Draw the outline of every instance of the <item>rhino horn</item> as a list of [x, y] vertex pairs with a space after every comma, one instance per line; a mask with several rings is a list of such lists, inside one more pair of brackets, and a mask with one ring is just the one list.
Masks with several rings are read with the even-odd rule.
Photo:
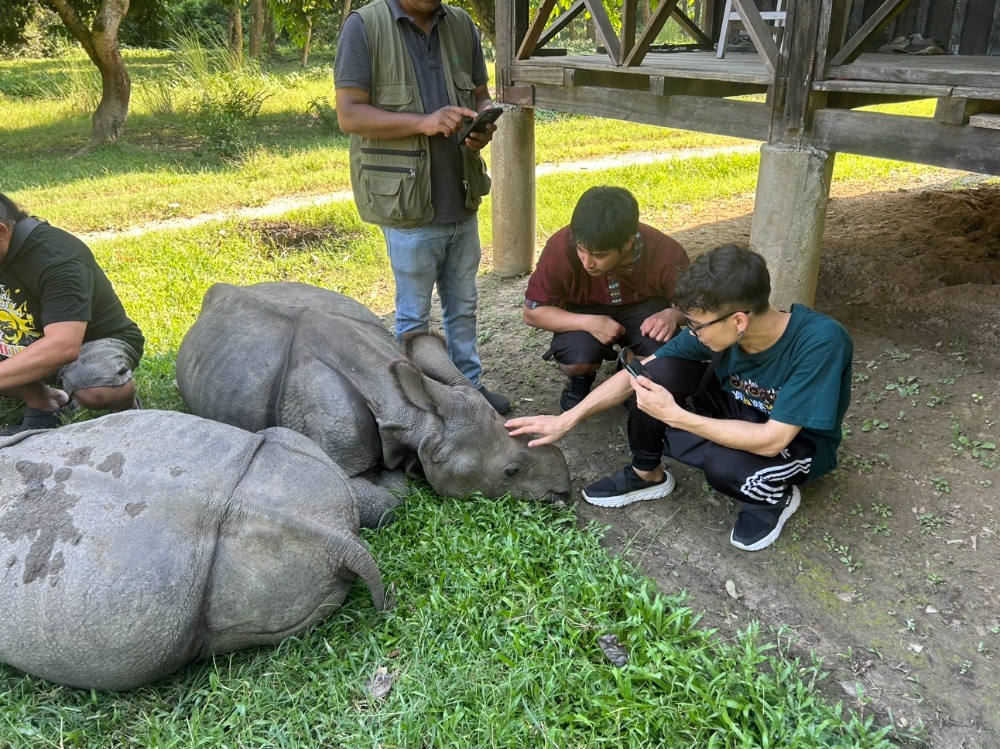
[[424, 331], [413, 331], [403, 335], [402, 345], [404, 356], [419, 366], [425, 375], [439, 382], [450, 385], [462, 385], [472, 387], [472, 383], [455, 366], [449, 358], [445, 341], [437, 334]]

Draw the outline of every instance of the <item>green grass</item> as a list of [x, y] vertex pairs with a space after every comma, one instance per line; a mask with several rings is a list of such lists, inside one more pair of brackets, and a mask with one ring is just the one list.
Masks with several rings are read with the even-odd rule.
[[[624, 560], [609, 557], [600, 545], [601, 529], [579, 529], [572, 511], [525, 503], [442, 500], [417, 489], [394, 525], [368, 536], [385, 580], [397, 586], [398, 605], [388, 613], [376, 614], [362, 586], [356, 586], [344, 607], [316, 628], [273, 649], [249, 650], [193, 665], [161, 683], [126, 694], [100, 694], [60, 687], [0, 667], [0, 734], [11, 748], [139, 746], [150, 747], [324, 746], [335, 747], [704, 747], [890, 747], [885, 731], [826, 701], [816, 688], [823, 676], [818, 664], [800, 661], [769, 645], [754, 626], [731, 642], [702, 627], [681, 597], [661, 595]], [[628, 666], [616, 669], [605, 659], [596, 639], [613, 632], [631, 655]], [[380, 666], [393, 675], [393, 688], [381, 702], [370, 698], [364, 686]]]

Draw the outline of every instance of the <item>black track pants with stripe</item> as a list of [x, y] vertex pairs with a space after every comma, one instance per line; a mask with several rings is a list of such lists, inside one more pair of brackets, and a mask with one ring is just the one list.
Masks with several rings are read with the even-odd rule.
[[[703, 472], [709, 484], [719, 492], [743, 502], [762, 505], [775, 504], [789, 495], [791, 485], [805, 484], [816, 445], [800, 433], [778, 456], [768, 457], [722, 446], [688, 432], [673, 428], [633, 407], [630, 411], [628, 430], [634, 468], [641, 470], [651, 470], [660, 464], [662, 455], [686, 464]], [[652, 359], [646, 366], [655, 381], [667, 389], [681, 405], [695, 391], [707, 364], [666, 357]], [[761, 423], [767, 420], [766, 415], [735, 400], [732, 395], [722, 389], [714, 374], [696, 402], [697, 413], [714, 418], [742, 420]]]

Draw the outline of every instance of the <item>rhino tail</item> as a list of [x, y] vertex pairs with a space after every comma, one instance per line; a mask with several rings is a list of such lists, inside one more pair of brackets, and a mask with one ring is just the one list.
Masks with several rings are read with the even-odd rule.
[[352, 534], [343, 534], [336, 545], [344, 550], [343, 564], [365, 582], [371, 595], [374, 606], [378, 611], [386, 611], [386, 595], [381, 576], [375, 561], [369, 550], [360, 538]]

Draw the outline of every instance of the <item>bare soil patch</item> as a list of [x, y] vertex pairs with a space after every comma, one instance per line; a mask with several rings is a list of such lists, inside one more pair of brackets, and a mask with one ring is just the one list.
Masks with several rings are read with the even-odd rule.
[[[729, 634], [757, 619], [795, 634], [798, 647], [819, 652], [832, 672], [831, 695], [893, 724], [902, 737], [917, 728], [931, 747], [1000, 747], [1000, 633], [1000, 512], [1000, 455], [984, 446], [1000, 439], [1000, 383], [997, 375], [1000, 309], [1000, 186], [986, 186], [971, 190], [925, 189], [834, 198], [830, 203], [816, 308], [842, 321], [856, 340], [855, 384], [838, 471], [805, 489], [803, 505], [773, 548], [754, 554], [737, 551], [727, 540], [737, 510], [730, 500], [707, 489], [698, 473], [668, 460], [678, 484], [671, 498], [607, 511], [580, 503], [579, 517], [612, 526], [606, 540], [613, 551], [627, 551], [665, 591], [687, 590], [692, 608], [706, 611], [705, 623]], [[518, 413], [555, 412], [564, 378], [541, 358], [549, 337], [525, 327], [520, 316], [525, 279], [504, 280], [482, 276], [480, 339], [488, 385], [510, 396]], [[624, 410], [616, 409], [587, 422], [562, 441], [576, 489], [619, 468], [628, 459]], [[752, 195], [694, 215], [680, 212], [661, 224], [695, 256], [723, 242], [748, 240]]]

